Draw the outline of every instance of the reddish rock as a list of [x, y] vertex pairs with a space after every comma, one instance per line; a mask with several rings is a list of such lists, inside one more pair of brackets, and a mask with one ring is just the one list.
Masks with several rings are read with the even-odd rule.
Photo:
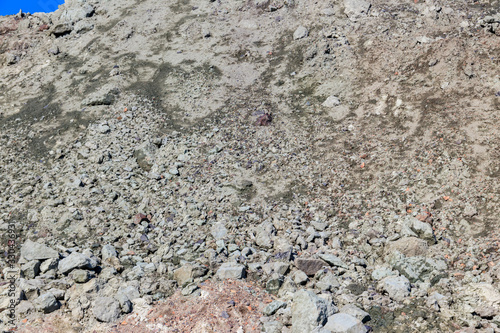
[[143, 221], [145, 220], [148, 221], [148, 216], [144, 214], [140, 213], [139, 213], [135, 215], [134, 218], [133, 222], [136, 224], [138, 224]]

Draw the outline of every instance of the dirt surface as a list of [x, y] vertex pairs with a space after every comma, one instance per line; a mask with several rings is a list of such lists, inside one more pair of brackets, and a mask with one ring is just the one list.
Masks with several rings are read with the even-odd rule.
[[[265, 1], [190, 1], [68, 1], [55, 12], [0, 17], [0, 222], [2, 246], [1, 328], [17, 327], [20, 331], [51, 330], [56, 321], [60, 331], [271, 332], [329, 332], [327, 320], [339, 311], [357, 319], [358, 332], [500, 332], [500, 225], [499, 218], [500, 2], [496, 1]], [[300, 289], [312, 291], [320, 300], [315, 300], [311, 318], [301, 315]], [[16, 269], [8, 273], [9, 226], [16, 228]], [[15, 274], [16, 323], [9, 325], [9, 274]], [[59, 252], [57, 258], [48, 252], [39, 258], [28, 255], [28, 239]], [[261, 313], [270, 295], [287, 304], [272, 315]], [[108, 302], [119, 309], [99, 318], [94, 309]], [[61, 263], [75, 253], [86, 257], [67, 270]], [[351, 311], [348, 304], [369, 313], [370, 321]], [[323, 256], [334, 255], [340, 262], [331, 262]], [[242, 279], [230, 284], [227, 278]]]

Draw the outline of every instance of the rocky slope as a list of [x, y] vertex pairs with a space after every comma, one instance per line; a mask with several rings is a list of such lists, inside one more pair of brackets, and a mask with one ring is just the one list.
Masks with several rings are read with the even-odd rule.
[[[314, 332], [500, 332], [499, 194], [500, 22], [499, 1], [302, 1], [192, 1], [72, 0], [53, 12], [0, 17], [0, 223], [4, 255], [0, 299], [2, 329], [16, 328], [29, 332], [60, 323], [60, 331], [126, 331], [127, 314], [143, 325], [139, 331]], [[203, 303], [192, 319], [198, 326], [185, 326], [169, 305]], [[240, 300], [224, 287], [234, 279], [244, 295]], [[9, 317], [11, 301], [16, 302], [14, 323]], [[225, 299], [226, 305], [211, 306], [210, 299]], [[148, 315], [162, 312], [163, 323], [153, 320]], [[14, 253], [16, 264], [11, 269], [9, 253]], [[238, 303], [245, 298], [259, 305]], [[214, 311], [212, 321], [202, 317]]]

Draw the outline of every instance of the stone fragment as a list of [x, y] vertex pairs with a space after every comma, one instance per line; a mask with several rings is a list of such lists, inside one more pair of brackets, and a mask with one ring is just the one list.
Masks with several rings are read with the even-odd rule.
[[77, 283], [85, 283], [89, 281], [91, 277], [89, 271], [80, 269], [75, 269], [68, 275]]
[[27, 279], [34, 279], [40, 272], [40, 261], [38, 260], [33, 260], [26, 263], [21, 266], [21, 268], [22, 276]]
[[282, 333], [284, 324], [278, 321], [269, 321], [264, 323], [263, 324], [263, 331], [267, 333]]
[[286, 308], [287, 304], [286, 302], [282, 302], [282, 301], [277, 300], [272, 302], [265, 307], [263, 311], [263, 314], [267, 316], [271, 316], [275, 314], [278, 310], [282, 308]]
[[323, 267], [328, 265], [325, 261], [317, 259], [309, 259], [297, 258], [295, 261], [295, 265], [299, 270], [303, 271], [306, 275], [311, 276], [315, 276], [316, 272], [323, 268]]
[[111, 257], [116, 257], [118, 256], [117, 252], [113, 246], [108, 244], [107, 244], [103, 246], [101, 251], [102, 259], [103, 261]]
[[174, 271], [173, 277], [177, 282], [179, 286], [184, 286], [186, 283], [193, 282], [194, 279], [204, 276], [208, 271], [206, 267], [187, 264], [179, 268]]
[[52, 293], [45, 293], [33, 301], [33, 304], [38, 311], [41, 311], [45, 313], [50, 313], [60, 308], [60, 304]]
[[299, 270], [300, 271], [296, 271], [296, 272], [293, 276], [294, 282], [297, 284], [302, 285], [306, 284], [308, 280], [308, 276], [304, 272]]
[[387, 245], [387, 249], [389, 252], [398, 251], [405, 255], [409, 257], [414, 256], [421, 256], [425, 255], [428, 249], [428, 245], [426, 241], [415, 237], [403, 237], [393, 242], [389, 242]]
[[340, 309], [340, 312], [348, 314], [356, 318], [362, 322], [364, 323], [370, 320], [371, 319], [370, 314], [365, 311], [352, 304], [348, 304]]
[[276, 295], [280, 289], [283, 284], [284, 280], [283, 276], [276, 273], [274, 273], [271, 277], [266, 283], [266, 290], [268, 293]]
[[54, 258], [56, 259], [59, 258], [59, 253], [56, 251], [44, 245], [30, 240], [26, 240], [26, 241], [22, 246], [20, 252], [22, 257], [28, 261], [35, 260], [42, 260]]
[[322, 104], [323, 106], [328, 107], [333, 107], [337, 106], [341, 104], [339, 99], [335, 96], [331, 95], [333, 96], [329, 96]]
[[348, 267], [341, 259], [334, 255], [330, 254], [319, 254], [318, 256], [323, 260], [329, 264], [329, 265], [334, 266], [340, 267], [346, 269], [348, 269]]
[[155, 144], [146, 142], [141, 145], [135, 149], [134, 153], [134, 157], [135, 157], [140, 168], [146, 171], [150, 171], [155, 161], [155, 157], [158, 150], [158, 148]]
[[344, 12], [348, 17], [351, 21], [355, 22], [356, 21], [363, 16], [367, 14], [371, 6], [372, 5], [368, 2], [364, 0], [344, 0], [344, 6], [345, 10]]
[[239, 264], [228, 262], [230, 263], [223, 263], [219, 269], [217, 271], [217, 276], [222, 279], [241, 279], [246, 277], [246, 273], [245, 266]]
[[73, 252], [67, 257], [59, 261], [58, 268], [59, 271], [64, 274], [67, 273], [76, 268], [86, 268], [90, 269], [94, 268], [91, 261], [88, 257], [83, 254], [77, 252]]
[[303, 26], [299, 26], [295, 31], [293, 35], [293, 39], [295, 40], [304, 38], [308, 36], [309, 32], [307, 28]]
[[406, 277], [402, 276], [395, 277], [391, 276], [385, 278], [380, 281], [377, 287], [380, 290], [387, 292], [389, 296], [393, 299], [397, 301], [403, 301], [406, 296], [407, 298], [410, 294], [410, 281]]
[[364, 333], [369, 332], [360, 320], [346, 313], [338, 313], [329, 317], [324, 329], [331, 331], [333, 333]]
[[93, 310], [93, 314], [96, 319], [101, 322], [113, 322], [117, 320], [121, 312], [120, 303], [116, 300], [110, 297], [97, 297], [94, 302]]
[[310, 332], [319, 325], [324, 325], [327, 319], [328, 311], [327, 301], [317, 296], [314, 292], [305, 290], [299, 290], [294, 294], [291, 308], [292, 314], [292, 333], [297, 333]]

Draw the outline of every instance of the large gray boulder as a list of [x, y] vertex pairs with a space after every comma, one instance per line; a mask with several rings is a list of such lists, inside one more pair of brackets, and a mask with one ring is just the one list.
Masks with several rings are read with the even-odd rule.
[[405, 297], [409, 297], [411, 289], [410, 286], [410, 281], [406, 277], [402, 276], [394, 277], [396, 276], [391, 276], [385, 278], [380, 281], [377, 287], [379, 290], [387, 292], [389, 296], [393, 299], [397, 301], [403, 301]]
[[108, 244], [103, 246], [101, 251], [102, 259], [103, 261], [111, 257], [117, 257], [118, 255], [116, 249], [111, 245]]
[[291, 307], [292, 315], [292, 332], [297, 333], [310, 332], [319, 325], [324, 325], [327, 319], [329, 310], [326, 300], [323, 299], [317, 296], [313, 291], [301, 290], [294, 293], [293, 302]]
[[99, 297], [94, 300], [93, 312], [94, 316], [98, 321], [105, 322], [112, 322], [117, 320], [121, 312], [121, 308], [119, 302], [113, 298], [109, 297]]
[[246, 277], [246, 271], [245, 266], [235, 263], [223, 263], [216, 273], [219, 278], [224, 279], [241, 279]]
[[329, 265], [339, 267], [346, 269], [348, 269], [348, 268], [347, 264], [342, 261], [341, 259], [336, 256], [332, 254], [319, 254], [318, 256], [323, 260], [329, 264]]
[[344, 11], [351, 21], [356, 21], [363, 16], [367, 14], [371, 6], [372, 5], [368, 2], [364, 0], [344, 0], [344, 5], [345, 11]]
[[58, 270], [64, 274], [69, 272], [77, 268], [86, 268], [90, 269], [95, 268], [91, 259], [83, 254], [74, 252], [67, 257], [61, 260], [58, 265]]
[[55, 259], [59, 258], [59, 253], [56, 251], [42, 244], [32, 241], [28, 239], [22, 246], [20, 252], [22, 257], [28, 261], [37, 260], [42, 260], [54, 258]]
[[45, 313], [50, 313], [60, 308], [60, 304], [52, 293], [46, 293], [44, 294], [43, 294], [33, 301], [33, 304], [36, 309]]
[[364, 333], [368, 332], [368, 331], [361, 321], [355, 317], [345, 313], [337, 313], [329, 318], [324, 328], [334, 333]]

